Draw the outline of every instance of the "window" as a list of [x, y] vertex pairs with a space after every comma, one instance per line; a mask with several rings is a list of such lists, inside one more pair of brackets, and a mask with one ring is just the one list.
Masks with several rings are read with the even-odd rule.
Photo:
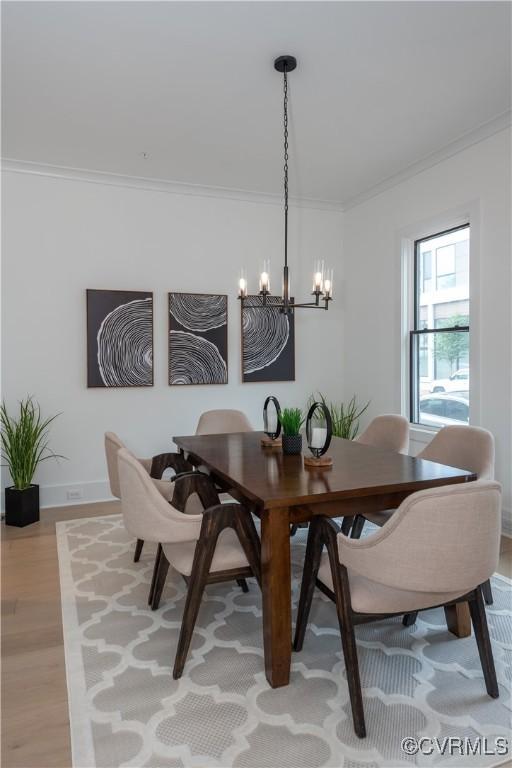
[[455, 422], [469, 423], [469, 393], [470, 389], [469, 348], [470, 307], [469, 298], [469, 225], [464, 225], [416, 241], [414, 245], [414, 303], [412, 328], [410, 332], [410, 419], [412, 423], [438, 427]]

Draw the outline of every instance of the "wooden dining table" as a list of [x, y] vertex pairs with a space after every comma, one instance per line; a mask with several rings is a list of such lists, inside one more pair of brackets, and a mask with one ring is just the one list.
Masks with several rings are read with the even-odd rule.
[[[433, 487], [476, 480], [476, 476], [468, 471], [334, 437], [328, 453], [333, 459], [332, 467], [319, 469], [304, 466], [303, 455], [285, 455], [278, 448], [266, 448], [261, 445], [262, 431], [226, 434], [173, 437], [175, 443], [194, 465], [206, 467], [222, 488], [227, 490], [261, 520], [262, 595], [264, 651], [266, 676], [272, 688], [283, 686], [289, 683], [291, 659], [291, 594], [290, 525], [310, 521], [314, 516], [345, 517], [396, 508], [410, 493]], [[447, 615], [448, 627], [457, 636], [465, 636], [471, 631], [467, 604], [459, 604]]]

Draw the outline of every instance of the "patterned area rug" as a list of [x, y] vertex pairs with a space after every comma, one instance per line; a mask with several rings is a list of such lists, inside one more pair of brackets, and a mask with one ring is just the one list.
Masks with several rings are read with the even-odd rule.
[[[159, 611], [151, 612], [146, 605], [155, 549], [146, 544], [140, 563], [132, 563], [134, 543], [124, 530], [120, 515], [57, 523], [64, 630], [74, 766], [83, 768], [129, 766], [163, 768], [215, 766], [247, 768], [315, 768], [321, 766], [368, 768], [425, 765], [500, 766], [506, 758], [482, 754], [466, 757], [446, 746], [448, 737], [467, 738], [478, 745], [478, 736], [487, 738], [477, 751], [493, 751], [495, 737], [510, 736], [511, 630], [510, 582], [502, 577], [493, 578], [494, 605], [487, 610], [501, 694], [497, 701], [486, 695], [474, 637], [459, 641], [447, 632], [442, 609], [423, 613], [414, 628], [404, 629], [399, 619], [358, 627], [357, 636], [368, 736], [360, 741], [353, 732], [349, 698], [334, 605], [317, 591], [303, 652], [294, 654], [290, 686], [273, 691], [268, 685], [263, 670], [260, 591], [252, 579], [246, 595], [234, 584], [209, 585], [200, 613], [191, 651], [182, 679], [174, 682], [171, 672], [181, 618], [185, 586], [180, 576], [170, 573]], [[300, 530], [292, 540], [294, 613], [296, 607], [307, 532]], [[439, 739], [428, 755], [407, 755], [401, 748], [403, 737]]]

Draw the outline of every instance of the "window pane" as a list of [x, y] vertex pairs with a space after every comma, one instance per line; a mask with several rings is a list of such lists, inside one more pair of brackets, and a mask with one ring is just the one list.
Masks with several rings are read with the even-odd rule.
[[[411, 334], [410, 390], [411, 394], [411, 421], [436, 426], [457, 422], [468, 423], [470, 378], [469, 365], [469, 331], [441, 332], [445, 328], [470, 326], [469, 277], [469, 225], [415, 242], [415, 305], [414, 330], [432, 330], [436, 333]], [[435, 403], [426, 399], [434, 394], [440, 395]]]
[[[469, 423], [470, 382], [469, 359], [469, 331], [444, 332], [440, 330], [432, 333], [413, 333], [411, 349], [412, 360], [411, 369], [411, 421], [428, 426], [439, 427], [456, 422]], [[435, 376], [427, 375], [432, 368]]]
[[453, 244], [448, 246], [444, 246], [436, 250], [436, 257], [437, 275], [439, 276], [451, 274], [455, 273], [455, 249]]

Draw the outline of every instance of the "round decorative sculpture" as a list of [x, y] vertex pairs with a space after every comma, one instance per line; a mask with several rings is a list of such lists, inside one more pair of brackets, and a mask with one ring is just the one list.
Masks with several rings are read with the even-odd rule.
[[303, 459], [306, 466], [325, 467], [332, 465], [332, 458], [325, 456], [330, 444], [332, 436], [332, 420], [329, 410], [325, 404], [321, 402], [315, 402], [308, 411], [306, 422], [306, 436], [308, 447], [312, 454], [312, 457], [307, 456]]
[[281, 442], [280, 436], [281, 430], [281, 423], [279, 418], [281, 411], [280, 404], [275, 396], [268, 396], [265, 401], [263, 411], [263, 427], [266, 437], [261, 439], [261, 444], [266, 447], [281, 447]]

